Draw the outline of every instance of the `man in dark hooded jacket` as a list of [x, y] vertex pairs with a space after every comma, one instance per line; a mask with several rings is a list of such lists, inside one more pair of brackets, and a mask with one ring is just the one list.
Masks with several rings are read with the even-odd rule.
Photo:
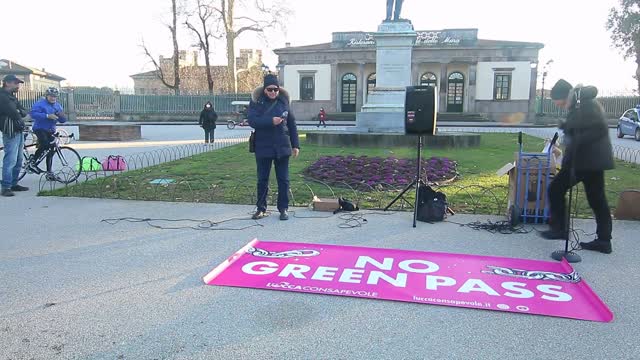
[[566, 121], [559, 126], [564, 133], [565, 152], [561, 169], [549, 186], [550, 213], [551, 217], [550, 222], [551, 229], [542, 233], [543, 237], [550, 239], [565, 239], [567, 227], [565, 195], [569, 188], [582, 181], [584, 186], [588, 202], [595, 215], [597, 226], [597, 239], [588, 243], [580, 242], [582, 249], [597, 251], [608, 254], [612, 252], [611, 242], [612, 224], [610, 211], [605, 193], [604, 171], [614, 169], [614, 163], [610, 138], [602, 107], [596, 100], [597, 88], [590, 86], [583, 87], [579, 85], [574, 88], [566, 80], [559, 80], [551, 90], [551, 96], [557, 106], [568, 110]]
[[255, 153], [258, 179], [257, 188], [257, 210], [252, 219], [260, 219], [266, 217], [269, 174], [274, 163], [278, 187], [277, 207], [280, 213], [280, 220], [288, 220], [289, 164], [290, 156], [298, 157], [300, 146], [295, 118], [289, 106], [289, 97], [287, 92], [279, 86], [277, 77], [271, 73], [264, 77], [264, 86], [257, 88], [254, 92], [249, 106], [248, 117], [249, 125], [255, 129]]
[[203, 129], [205, 133], [205, 144], [214, 143], [214, 135], [216, 127], [216, 123], [218, 116], [213, 107], [213, 105], [210, 101], [205, 104], [204, 108], [201, 112], [199, 120], [199, 124]]

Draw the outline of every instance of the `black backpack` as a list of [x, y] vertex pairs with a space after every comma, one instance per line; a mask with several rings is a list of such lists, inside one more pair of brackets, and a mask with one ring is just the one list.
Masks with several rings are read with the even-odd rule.
[[417, 220], [424, 222], [437, 222], [442, 221], [445, 219], [448, 206], [446, 195], [441, 192], [433, 190], [430, 186], [424, 185], [419, 185], [418, 203]]

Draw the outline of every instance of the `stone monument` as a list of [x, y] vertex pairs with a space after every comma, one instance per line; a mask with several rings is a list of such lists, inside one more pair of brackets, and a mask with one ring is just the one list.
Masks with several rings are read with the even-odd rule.
[[[376, 86], [368, 96], [367, 101], [362, 107], [362, 111], [356, 114], [356, 128], [357, 132], [380, 133], [404, 133], [404, 114], [405, 88], [412, 85], [411, 76], [412, 51], [416, 38], [416, 34], [411, 21], [399, 18], [403, 0], [387, 0], [387, 18], [378, 27], [378, 31], [372, 35], [376, 42]], [[392, 19], [392, 10], [395, 4], [395, 12]]]

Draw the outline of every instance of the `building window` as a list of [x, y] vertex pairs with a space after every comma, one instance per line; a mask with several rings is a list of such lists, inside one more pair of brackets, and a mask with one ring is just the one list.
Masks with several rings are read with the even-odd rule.
[[426, 72], [428, 73], [423, 74], [420, 79], [420, 85], [423, 86], [431, 86], [435, 87], [437, 84], [437, 80], [436, 75], [430, 72]]
[[511, 74], [495, 74], [494, 79], [494, 100], [510, 100], [511, 78]]
[[369, 75], [367, 79], [367, 95], [368, 95], [373, 91], [376, 86], [376, 73], [373, 73]]
[[314, 100], [315, 93], [314, 78], [313, 76], [302, 76], [300, 82], [300, 96], [301, 100], [305, 100], [309, 101]]
[[355, 112], [356, 110], [357, 81], [357, 77], [351, 73], [346, 73], [342, 78], [342, 106], [341, 108], [342, 112]]
[[144, 88], [140, 88], [139, 90], [139, 94], [141, 95], [145, 95], [145, 90]]

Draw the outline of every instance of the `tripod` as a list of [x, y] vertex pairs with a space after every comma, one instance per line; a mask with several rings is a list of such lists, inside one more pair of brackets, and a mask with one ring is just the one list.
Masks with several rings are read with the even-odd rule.
[[412, 182], [385, 207], [384, 211], [386, 211], [401, 198], [403, 201], [407, 201], [402, 196], [414, 186], [416, 187], [416, 193], [415, 195], [414, 206], [413, 227], [416, 227], [417, 216], [418, 204], [420, 185], [427, 186], [426, 182], [421, 178], [422, 164], [421, 165], [423, 142], [423, 138], [420, 134], [418, 137], [417, 152], [417, 171], [415, 176]]

